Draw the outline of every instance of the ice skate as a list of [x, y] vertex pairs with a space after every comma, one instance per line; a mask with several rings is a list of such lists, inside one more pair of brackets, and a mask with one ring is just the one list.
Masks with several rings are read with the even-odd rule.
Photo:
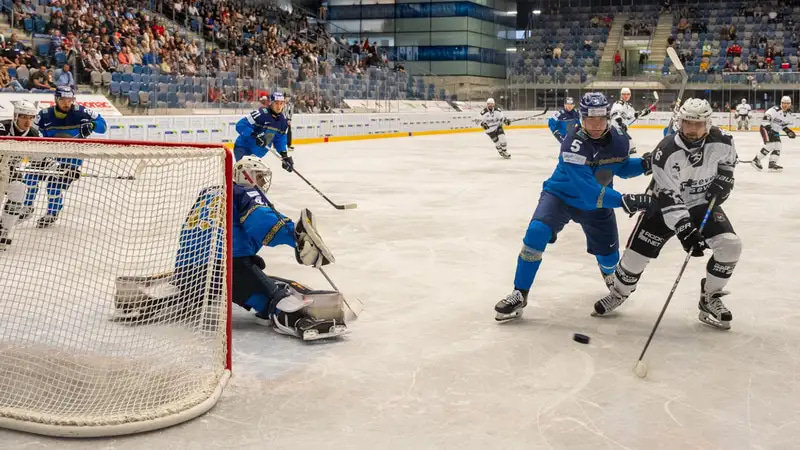
[[348, 332], [346, 325], [342, 322], [338, 322], [332, 319], [316, 319], [309, 317], [303, 317], [297, 321], [295, 325], [298, 335], [305, 341], [310, 341], [322, 339], [333, 338], [341, 336]]
[[510, 159], [511, 157], [511, 156], [507, 151], [506, 149], [498, 149], [498, 151], [499, 155], [505, 159]]
[[610, 291], [608, 295], [597, 301], [594, 306], [594, 311], [590, 314], [596, 317], [608, 315], [626, 301], [627, 297], [622, 296], [613, 289], [613, 280], [612, 283], [609, 287]]
[[729, 291], [720, 291], [712, 293], [705, 292], [705, 278], [701, 282], [701, 297], [698, 306], [700, 312], [698, 318], [700, 321], [715, 328], [725, 330], [729, 330], [732, 319], [732, 314], [720, 298], [725, 295], [729, 295]]
[[780, 165], [773, 161], [770, 161], [768, 167], [769, 171], [774, 172], [780, 172], [783, 170], [783, 166]]
[[763, 167], [759, 159], [756, 156], [751, 162], [751, 163], [756, 169], [761, 170], [763, 169]]
[[[33, 206], [23, 206], [19, 215], [18, 219], [19, 223], [21, 223], [31, 218], [32, 214], [33, 214], [34, 210]], [[8, 207], [8, 203], [6, 206]]]
[[496, 321], [503, 322], [519, 318], [523, 315], [523, 308], [527, 306], [527, 300], [523, 294], [518, 290], [515, 289], [512, 293], [496, 304], [495, 309], [496, 313]]
[[57, 215], [47, 214], [39, 219], [37, 223], [37, 228], [48, 228], [54, 224], [57, 221], [58, 217]]

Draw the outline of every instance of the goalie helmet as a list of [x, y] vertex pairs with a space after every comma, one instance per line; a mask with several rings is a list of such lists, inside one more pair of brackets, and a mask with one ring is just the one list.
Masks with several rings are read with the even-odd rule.
[[248, 154], [235, 164], [233, 168], [234, 182], [239, 185], [257, 187], [264, 193], [268, 191], [271, 185], [272, 172], [266, 164], [258, 158]]
[[[712, 124], [712, 115], [713, 111], [707, 100], [694, 98], [690, 98], [683, 103], [678, 113], [678, 124], [681, 137], [687, 145], [694, 145], [702, 141], [708, 133]], [[702, 135], [686, 135], [684, 132], [684, 121], [699, 122], [705, 122], [705, 128]]]
[[21, 115], [34, 117], [38, 114], [39, 110], [37, 106], [30, 102], [26, 100], [22, 100], [14, 103], [14, 117], [15, 119]]

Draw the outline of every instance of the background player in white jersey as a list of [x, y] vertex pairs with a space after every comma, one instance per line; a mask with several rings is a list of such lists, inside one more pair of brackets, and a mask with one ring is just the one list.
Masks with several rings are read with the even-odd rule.
[[496, 106], [493, 98], [487, 98], [486, 107], [480, 112], [480, 124], [495, 145], [497, 151], [504, 159], [509, 159], [510, 155], [507, 151], [507, 143], [503, 127], [503, 125], [508, 125], [511, 123], [509, 119], [505, 117], [503, 112]]
[[[17, 158], [0, 157], [0, 197], [1, 201], [3, 190], [8, 195], [0, 219], [0, 251], [5, 250], [12, 242], [9, 236], [10, 229], [16, 225], [22, 212], [25, 196], [27, 189], [23, 181], [23, 177], [18, 171], [21, 160]], [[34, 119], [38, 113], [38, 107], [27, 101], [23, 100], [14, 104], [14, 119], [0, 122], [0, 136], [18, 136], [41, 137], [40, 131], [32, 126]]]
[[790, 139], [794, 139], [796, 135], [789, 127], [791, 123], [791, 98], [787, 96], [783, 96], [781, 100], [780, 106], [776, 105], [768, 109], [765, 113], [760, 127], [760, 131], [764, 145], [760, 151], [752, 161], [752, 165], [760, 170], [763, 168], [761, 161], [765, 156], [769, 155], [769, 164], [768, 169], [776, 171], [780, 171], [784, 168], [778, 164], [782, 147], [782, 143], [780, 137], [780, 131], [783, 130]]
[[736, 106], [737, 124], [737, 131], [750, 131], [750, 125], [749, 121], [751, 116], [751, 106], [747, 102], [747, 100], [743, 98], [740, 103], [740, 104]]
[[[702, 256], [705, 249], [711, 249], [713, 253], [706, 267], [706, 277], [701, 282], [701, 294], [699, 304], [699, 318], [702, 322], [721, 329], [729, 329], [732, 315], [720, 298], [729, 292], [723, 291], [740, 257], [742, 245], [721, 205], [730, 195], [734, 182], [733, 173], [737, 158], [732, 137], [711, 124], [712, 109], [705, 99], [688, 99], [681, 108], [679, 118], [679, 133], [664, 138], [655, 149], [653, 160], [653, 175], [654, 195], [661, 209], [654, 215], [641, 215], [629, 238], [627, 247], [615, 271], [609, 294], [595, 304], [594, 315], [605, 315], [621, 305], [635, 289], [642, 274], [651, 259], [657, 258], [663, 246], [673, 235], [677, 235], [684, 249], [694, 257]], [[699, 228], [711, 198], [716, 198], [716, 203], [701, 234]]]
[[639, 112], [636, 112], [630, 102], [631, 96], [631, 92], [629, 88], [622, 88], [620, 92], [620, 100], [614, 103], [611, 110], [611, 120], [621, 129], [631, 142], [630, 143], [630, 153], [636, 153], [636, 145], [627, 130], [630, 123], [641, 116], [645, 116], [650, 113], [650, 109], [645, 109]]

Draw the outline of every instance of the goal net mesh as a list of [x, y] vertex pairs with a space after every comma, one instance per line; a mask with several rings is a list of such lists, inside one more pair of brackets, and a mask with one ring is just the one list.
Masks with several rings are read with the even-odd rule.
[[[212, 408], [230, 374], [228, 263], [229, 236], [227, 195], [230, 184], [230, 156], [222, 146], [180, 146], [102, 141], [0, 140], [0, 160], [7, 167], [10, 161], [16, 168], [0, 178], [0, 194], [24, 187], [28, 204], [32, 200], [33, 212], [9, 231], [10, 244], [0, 254], [0, 426], [36, 433], [65, 436], [103, 436], [151, 430], [185, 421]], [[63, 170], [77, 160], [82, 160], [81, 177], [68, 185]], [[56, 211], [61, 198], [64, 204], [52, 226], [38, 227], [40, 218]], [[39, 190], [35, 200], [30, 187], [38, 182]]]

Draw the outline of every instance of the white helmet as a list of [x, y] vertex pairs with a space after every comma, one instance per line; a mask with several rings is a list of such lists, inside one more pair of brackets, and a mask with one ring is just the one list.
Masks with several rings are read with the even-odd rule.
[[741, 104], [745, 104], [747, 103], [747, 99], [743, 98], [741, 101]]
[[626, 87], [627, 88], [622, 88], [620, 91], [620, 95], [631, 95], [631, 91], [630, 89]]
[[[702, 121], [706, 122], [706, 133], [707, 135], [712, 123], [712, 115], [713, 111], [707, 100], [694, 98], [688, 98], [682, 105], [678, 113], [678, 120], [679, 130], [682, 130], [682, 123], [684, 120], [693, 121]], [[704, 135], [701, 139], [706, 137]], [[680, 134], [685, 138], [682, 133]]]
[[493, 105], [495, 104], [495, 100], [492, 98], [488, 98], [486, 102], [487, 105]]
[[271, 183], [272, 173], [268, 166], [260, 159], [251, 155], [247, 155], [234, 165], [233, 169], [234, 183], [245, 186], [257, 186], [265, 193], [269, 190]]
[[34, 117], [38, 114], [39, 110], [37, 106], [30, 102], [26, 100], [22, 100], [14, 103], [14, 119], [20, 115], [25, 115]]

